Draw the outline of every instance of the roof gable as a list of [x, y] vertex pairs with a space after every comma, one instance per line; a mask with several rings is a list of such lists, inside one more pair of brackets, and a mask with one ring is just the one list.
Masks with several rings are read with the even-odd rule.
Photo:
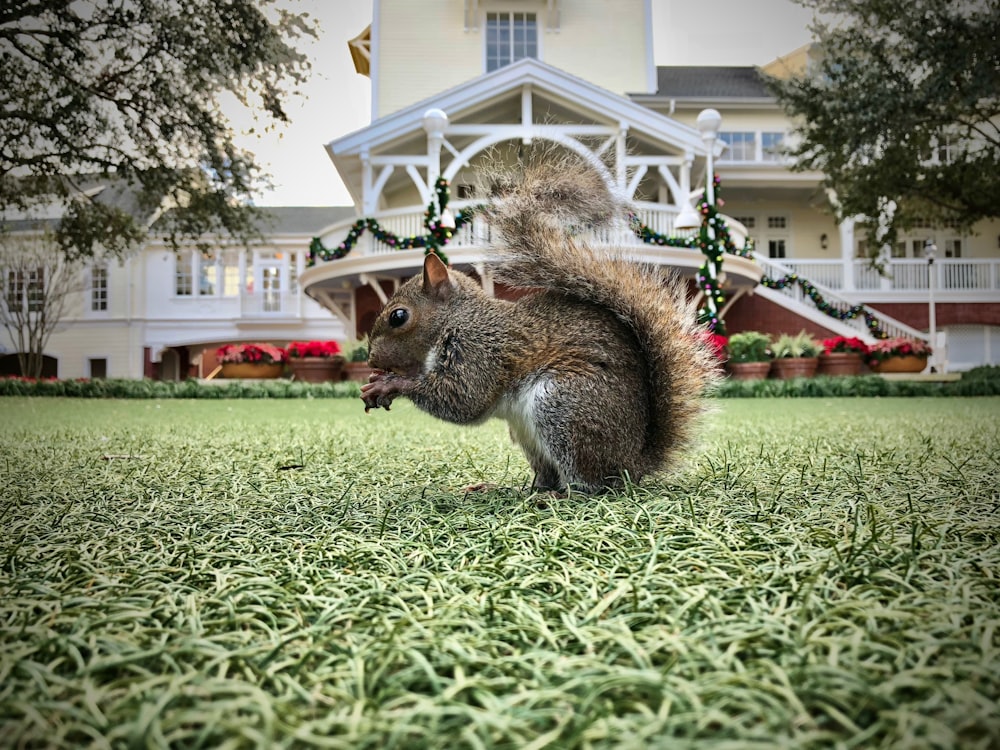
[[327, 148], [331, 156], [356, 154], [367, 148], [374, 149], [420, 130], [423, 114], [430, 108], [442, 109], [453, 121], [461, 117], [463, 112], [480, 110], [491, 101], [500, 99], [529, 84], [535, 92], [589, 112], [595, 117], [637, 129], [648, 135], [672, 144], [680, 151], [689, 150], [700, 153], [704, 148], [698, 132], [694, 129], [656, 113], [637, 103], [535, 59], [526, 58], [457, 86], [377, 120], [367, 127], [329, 143]]

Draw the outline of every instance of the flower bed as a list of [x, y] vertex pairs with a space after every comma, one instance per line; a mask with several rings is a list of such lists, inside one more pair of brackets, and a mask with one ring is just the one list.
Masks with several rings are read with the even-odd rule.
[[287, 357], [286, 351], [282, 348], [267, 343], [226, 344], [216, 350], [216, 358], [222, 366], [222, 377], [229, 379], [261, 379], [276, 378], [282, 375]]
[[876, 342], [869, 350], [868, 359], [869, 367], [876, 372], [919, 372], [924, 369], [928, 358], [932, 352], [931, 347], [923, 341], [902, 337], [897, 337]]

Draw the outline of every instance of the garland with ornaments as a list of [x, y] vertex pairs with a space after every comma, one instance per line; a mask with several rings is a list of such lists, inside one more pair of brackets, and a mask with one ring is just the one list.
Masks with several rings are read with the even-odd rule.
[[646, 244], [699, 250], [706, 257], [696, 275], [697, 284], [703, 295], [704, 303], [698, 311], [698, 321], [706, 326], [710, 333], [721, 336], [726, 334], [720, 310], [726, 299], [720, 280], [724, 253], [747, 257], [752, 253], [753, 245], [749, 238], [742, 249], [738, 249], [733, 241], [727, 224], [718, 211], [718, 207], [725, 204], [719, 196], [721, 181], [716, 173], [712, 178], [716, 203], [711, 203], [703, 197], [697, 207], [702, 219], [698, 235], [693, 237], [676, 237], [657, 233], [633, 217], [633, 232]]
[[[736, 248], [726, 223], [717, 210], [725, 202], [718, 197], [721, 184], [719, 175], [713, 175], [716, 203], [712, 204], [703, 198], [697, 207], [703, 219], [697, 236], [687, 237], [670, 236], [656, 232], [643, 223], [632, 213], [629, 218], [633, 233], [646, 244], [699, 250], [706, 258], [696, 274], [697, 284], [703, 295], [704, 303], [698, 311], [698, 319], [712, 334], [725, 336], [725, 327], [720, 311], [725, 301], [720, 279], [724, 253], [750, 258], [753, 251], [753, 242], [748, 238], [743, 248]], [[424, 215], [426, 234], [402, 237], [386, 230], [373, 218], [360, 218], [352, 226], [343, 242], [333, 249], [326, 248], [319, 237], [313, 237], [309, 248], [308, 266], [313, 266], [318, 260], [327, 261], [344, 258], [367, 230], [380, 242], [398, 249], [425, 248], [425, 254], [436, 253], [445, 264], [449, 261], [442, 249], [451, 239], [456, 231], [473, 219], [474, 208], [460, 210], [452, 216], [447, 207], [450, 197], [449, 182], [440, 176], [434, 186], [436, 200], [430, 201]], [[798, 284], [820, 312], [841, 321], [852, 320], [862, 315], [871, 334], [877, 338], [886, 338], [888, 334], [882, 328], [879, 320], [862, 306], [856, 305], [845, 309], [826, 301], [811, 283], [794, 273], [777, 279], [764, 276], [760, 283], [765, 287], [781, 290], [792, 284]]]
[[326, 248], [319, 237], [314, 237], [310, 244], [307, 264], [310, 268], [319, 260], [324, 261], [337, 260], [349, 254], [363, 234], [368, 230], [379, 241], [391, 247], [402, 250], [417, 248], [425, 248], [425, 254], [436, 253], [445, 264], [449, 261], [442, 249], [450, 240], [456, 231], [473, 219], [473, 210], [459, 210], [454, 216], [447, 208], [450, 197], [449, 183], [444, 177], [438, 177], [434, 187], [436, 198], [429, 203], [424, 215], [424, 226], [427, 230], [427, 234], [402, 237], [384, 229], [375, 218], [360, 218], [352, 226], [343, 242], [333, 249]]
[[771, 289], [782, 290], [791, 285], [798, 285], [819, 311], [839, 321], [845, 321], [863, 317], [870, 333], [877, 339], [884, 339], [888, 337], [888, 333], [882, 328], [881, 323], [875, 316], [861, 305], [855, 305], [845, 308], [840, 307], [825, 300], [813, 284], [793, 273], [775, 279], [765, 276], [761, 280], [761, 285]]

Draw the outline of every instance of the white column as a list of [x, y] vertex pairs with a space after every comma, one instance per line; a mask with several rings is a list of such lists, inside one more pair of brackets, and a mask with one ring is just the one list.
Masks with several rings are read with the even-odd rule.
[[855, 290], [854, 267], [855, 221], [852, 217], [841, 222], [838, 227], [839, 231], [842, 265], [843, 288], [846, 292]]
[[696, 125], [707, 148], [707, 164], [706, 199], [708, 203], [714, 205], [715, 201], [714, 184], [714, 171], [715, 145], [719, 127], [721, 123], [721, 116], [719, 112], [713, 109], [705, 109], [697, 116]]
[[446, 113], [439, 109], [434, 108], [427, 111], [423, 118], [423, 126], [427, 136], [427, 152], [428, 156], [427, 177], [428, 192], [433, 195], [434, 184], [440, 175], [440, 154], [444, 139], [444, 133], [449, 123]]

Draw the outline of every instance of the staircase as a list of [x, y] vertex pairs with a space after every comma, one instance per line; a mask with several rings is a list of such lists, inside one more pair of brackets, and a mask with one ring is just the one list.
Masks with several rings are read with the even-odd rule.
[[[870, 344], [876, 341], [866, 321], [865, 313], [873, 317], [887, 337], [904, 337], [928, 341], [928, 335], [865, 305], [858, 305], [838, 295], [835, 291], [815, 283], [809, 282], [824, 302], [845, 311], [853, 309], [860, 310], [855, 317], [843, 320], [828, 315], [818, 308], [813, 300], [803, 289], [799, 283], [789, 282], [780, 289], [767, 287], [762, 283], [755, 288], [754, 293], [787, 309], [837, 334], [849, 337], [858, 337]], [[751, 255], [764, 272], [764, 277], [773, 280], [785, 279], [795, 276], [795, 271], [772, 258], [765, 257], [756, 252]]]

